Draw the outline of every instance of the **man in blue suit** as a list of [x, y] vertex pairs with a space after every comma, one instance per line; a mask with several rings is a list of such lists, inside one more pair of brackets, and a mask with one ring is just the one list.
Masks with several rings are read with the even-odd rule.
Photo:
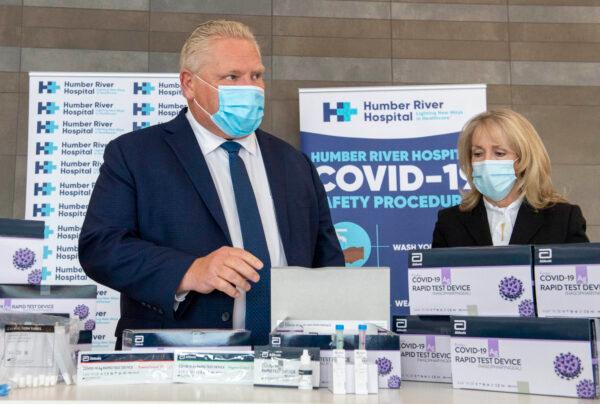
[[218, 20], [202, 24], [188, 38], [181, 52], [180, 84], [188, 105], [172, 121], [123, 135], [108, 144], [79, 239], [79, 256], [82, 267], [90, 278], [121, 293], [121, 315], [116, 332], [118, 349], [122, 330], [128, 328], [246, 328], [252, 331], [254, 344], [266, 344], [270, 325], [270, 267], [275, 266], [343, 266], [344, 260], [332, 223], [324, 189], [313, 165], [305, 156], [286, 143], [259, 129], [264, 107], [264, 68], [257, 43], [248, 27], [238, 22]]

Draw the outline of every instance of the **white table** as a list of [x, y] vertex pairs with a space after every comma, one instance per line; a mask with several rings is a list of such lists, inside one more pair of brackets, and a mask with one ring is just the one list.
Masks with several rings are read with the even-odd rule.
[[589, 404], [597, 401], [519, 394], [464, 390], [454, 390], [449, 384], [403, 382], [400, 390], [380, 389], [378, 395], [361, 396], [351, 395], [340, 396], [331, 394], [327, 389], [308, 391], [300, 391], [296, 389], [243, 386], [170, 384], [107, 386], [69, 386], [61, 385], [53, 387], [17, 389], [10, 393], [8, 401], [20, 403], [53, 403], [93, 402], [97, 404], [104, 403], [110, 404], [141, 402], [181, 402], [198, 401], [221, 402], [268, 402], [291, 403], [323, 402], [344, 403], [393, 403], [444, 404], [448, 403], [469, 404], [517, 403], [522, 404], [573, 404], [578, 403]]

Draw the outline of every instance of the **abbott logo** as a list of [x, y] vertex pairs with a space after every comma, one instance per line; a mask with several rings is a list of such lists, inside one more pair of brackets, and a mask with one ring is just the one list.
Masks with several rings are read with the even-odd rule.
[[144, 336], [142, 335], [136, 335], [134, 338], [134, 346], [143, 346], [144, 344]]
[[538, 258], [541, 264], [542, 263], [551, 263], [552, 261], [552, 249], [550, 248], [540, 248], [538, 252]]
[[423, 254], [421, 253], [411, 253], [411, 265], [414, 266], [421, 266], [423, 262]]
[[395, 323], [396, 333], [405, 332], [407, 331], [407, 320], [404, 318], [397, 318]]
[[271, 343], [273, 347], [279, 347], [281, 344], [281, 337], [277, 336], [273, 336], [271, 340]]
[[88, 355], [82, 355], [81, 359], [83, 363], [84, 362], [89, 362], [90, 359]]
[[467, 324], [466, 320], [454, 320], [454, 324], [453, 325], [455, 334], [458, 335], [465, 335], [466, 333], [467, 328]]

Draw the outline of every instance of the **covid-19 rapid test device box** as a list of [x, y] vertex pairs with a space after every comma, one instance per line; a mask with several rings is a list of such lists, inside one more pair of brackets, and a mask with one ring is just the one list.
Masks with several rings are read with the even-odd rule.
[[450, 349], [450, 339], [451, 321], [449, 316], [393, 316], [394, 331], [400, 335], [400, 348], [402, 376], [402, 380], [452, 383]]
[[534, 250], [534, 274], [538, 316], [543, 317], [600, 317], [600, 243], [583, 243], [581, 244], [571, 244], [536, 246]]
[[454, 388], [489, 390], [586, 398], [598, 397], [598, 345], [596, 337], [598, 333], [598, 320], [578, 318], [518, 318], [496, 317], [453, 317], [451, 342], [452, 378]]
[[414, 251], [409, 254], [408, 273], [409, 304], [411, 315], [452, 315], [529, 317], [535, 315], [532, 275], [531, 246], [507, 246], [505, 247], [478, 247], [444, 248]]

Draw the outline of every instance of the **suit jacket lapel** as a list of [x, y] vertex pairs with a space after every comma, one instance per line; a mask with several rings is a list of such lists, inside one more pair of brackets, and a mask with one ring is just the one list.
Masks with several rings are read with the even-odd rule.
[[543, 224], [543, 215], [540, 211], [536, 211], [524, 200], [519, 209], [509, 244], [531, 244], [533, 237], [538, 231]]
[[475, 241], [476, 245], [481, 246], [488, 246], [492, 245], [492, 240], [483, 199], [480, 199], [479, 203], [472, 211], [467, 214], [459, 216], [461, 221]]
[[286, 256], [290, 258], [292, 251], [289, 242], [289, 235], [288, 214], [286, 193], [285, 172], [285, 162], [277, 153], [274, 149], [271, 140], [265, 133], [258, 129], [256, 132], [257, 138], [264, 164], [273, 200], [276, 216], [279, 231]]
[[201, 197], [209, 211], [225, 235], [231, 246], [231, 240], [227, 225], [214, 183], [207, 165], [192, 129], [185, 116], [186, 108], [179, 113], [176, 118], [166, 124], [165, 128], [169, 134], [164, 137], [165, 140], [173, 150], [179, 160], [190, 178], [196, 190]]

